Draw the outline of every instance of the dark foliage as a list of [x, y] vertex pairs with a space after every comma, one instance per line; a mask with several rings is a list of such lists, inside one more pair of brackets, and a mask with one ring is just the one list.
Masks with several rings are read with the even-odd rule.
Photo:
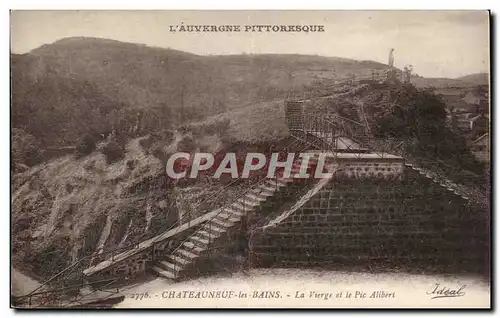
[[101, 152], [105, 155], [107, 163], [110, 164], [119, 160], [123, 158], [125, 153], [125, 148], [123, 144], [118, 141], [114, 140], [112, 140], [102, 147]]
[[19, 165], [23, 165], [32, 166], [42, 161], [43, 159], [40, 153], [40, 142], [32, 135], [28, 133], [22, 129], [14, 128], [12, 131], [12, 165], [15, 170]]
[[99, 139], [100, 138], [94, 135], [85, 135], [76, 146], [77, 154], [79, 157], [87, 155], [91, 153], [95, 150], [96, 146], [96, 143]]
[[378, 137], [393, 137], [406, 140], [406, 150], [412, 154], [441, 160], [451, 165], [459, 167], [481, 175], [484, 171], [484, 165], [478, 162], [467, 146], [465, 139], [448, 128], [445, 123], [446, 117], [445, 104], [440, 97], [429, 90], [420, 90], [411, 85], [405, 85], [393, 89], [391, 93], [394, 101], [394, 106], [391, 112], [377, 119], [375, 133]]

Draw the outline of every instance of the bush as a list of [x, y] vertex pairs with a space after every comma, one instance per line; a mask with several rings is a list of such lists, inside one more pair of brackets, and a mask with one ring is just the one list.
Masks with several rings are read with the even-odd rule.
[[76, 147], [77, 155], [80, 157], [87, 155], [93, 152], [96, 148], [96, 144], [98, 140], [98, 138], [94, 137], [91, 135], [87, 135], [81, 139], [78, 143]]
[[375, 135], [382, 138], [387, 137], [393, 137], [405, 139], [409, 145], [411, 140], [412, 146], [407, 148], [408, 152], [418, 157], [425, 157], [443, 161], [458, 168], [468, 170], [481, 175], [484, 171], [484, 167], [475, 158], [466, 144], [466, 140], [449, 129], [445, 122], [446, 117], [445, 104], [440, 97], [428, 90], [419, 90], [410, 84], [391, 91], [395, 104], [392, 111], [381, 116], [375, 116]]
[[38, 164], [42, 161], [42, 157], [40, 153], [40, 142], [33, 136], [22, 129], [14, 128], [12, 131], [12, 166], [24, 165], [31, 166]]
[[123, 144], [121, 144], [114, 140], [112, 140], [102, 147], [101, 152], [105, 155], [107, 163], [110, 164], [119, 160], [123, 158], [125, 153], [125, 148]]

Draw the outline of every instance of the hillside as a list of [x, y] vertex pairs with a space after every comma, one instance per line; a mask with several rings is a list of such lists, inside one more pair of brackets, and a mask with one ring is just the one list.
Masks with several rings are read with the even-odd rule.
[[[14, 127], [25, 128], [27, 132], [41, 139], [43, 146], [66, 146], [74, 144], [82, 131], [68, 136], [70, 116], [83, 120], [83, 127], [90, 125], [89, 131], [105, 132], [111, 129], [117, 116], [118, 109], [126, 113], [121, 116], [135, 119], [137, 111], [145, 112], [142, 125], [148, 132], [193, 120], [199, 120], [211, 115], [224, 112], [238, 106], [285, 96], [290, 92], [300, 93], [325, 84], [338, 78], [369, 73], [373, 68], [383, 69], [384, 65], [376, 62], [298, 55], [252, 55], [200, 56], [178, 51], [110, 40], [90, 38], [66, 38], [52, 44], [48, 44], [22, 55], [12, 55], [12, 103]], [[56, 115], [57, 120], [41, 119]], [[48, 126], [52, 127], [47, 131], [42, 130]], [[31, 117], [39, 118], [36, 123]], [[113, 116], [106, 116], [114, 110]]]
[[458, 80], [475, 85], [488, 85], [489, 81], [489, 75], [486, 73], [474, 73], [476, 74], [471, 74], [457, 78]]
[[[358, 106], [350, 101], [357, 99], [366, 106], [369, 124], [374, 125], [373, 119], [380, 114], [386, 114], [388, 105], [394, 98], [392, 88], [373, 87], [364, 92], [331, 93], [335, 81], [353, 76], [370, 76], [373, 69], [383, 70], [386, 66], [377, 62], [304, 55], [250, 55], [200, 56], [174, 50], [93, 38], [68, 38], [41, 47], [22, 55], [11, 55], [12, 93], [13, 162], [23, 164], [20, 174], [13, 168], [12, 226], [14, 262], [25, 270], [41, 277], [49, 276], [83, 255], [115, 249], [162, 231], [174, 224], [188, 211], [202, 213], [218, 200], [216, 194], [228, 181], [215, 182], [203, 179], [174, 187], [165, 180], [164, 169], [165, 161], [173, 151], [248, 152], [263, 151], [289, 135], [284, 119], [284, 101], [288, 95], [303, 97], [306, 93], [318, 96], [335, 95], [321, 100], [333, 111], [350, 111], [357, 115]], [[38, 156], [33, 160], [26, 160], [40, 149], [59, 147], [76, 147], [79, 152], [82, 141], [91, 143], [86, 152], [61, 156], [51, 159]], [[112, 141], [118, 145], [118, 155], [110, 161], [105, 149]], [[474, 77], [463, 79], [430, 79], [443, 82], [474, 82]], [[242, 190], [235, 186], [225, 192], [226, 199]]]
[[421, 88], [427, 87], [442, 88], [467, 88], [479, 86], [484, 86], [489, 85], [489, 78], [488, 74], [484, 73], [477, 73], [461, 77], [455, 78], [434, 78], [414, 77], [413, 76], [411, 80], [414, 85]]

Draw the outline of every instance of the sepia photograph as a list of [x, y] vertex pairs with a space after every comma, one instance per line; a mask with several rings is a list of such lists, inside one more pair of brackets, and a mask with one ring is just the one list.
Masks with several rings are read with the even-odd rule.
[[491, 309], [492, 234], [491, 209], [491, 111], [490, 12], [485, 10], [436, 11], [230, 10], [10, 10], [10, 306], [17, 309], [124, 308], [188, 309], [201, 308], [385, 308]]

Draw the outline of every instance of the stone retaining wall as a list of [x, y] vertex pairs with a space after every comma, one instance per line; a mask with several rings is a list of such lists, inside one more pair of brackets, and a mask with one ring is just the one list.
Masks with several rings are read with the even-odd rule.
[[294, 266], [307, 264], [352, 265], [368, 265], [372, 262], [388, 263], [391, 267], [423, 265], [441, 269], [460, 267], [469, 270], [488, 263], [489, 230], [488, 211], [480, 211], [468, 205], [465, 200], [424, 177], [412, 170], [405, 170], [404, 177], [400, 180], [380, 180], [366, 179], [362, 180], [342, 179], [334, 180], [301, 208], [277, 226], [268, 228], [252, 235], [250, 256], [252, 264], [259, 266]]

